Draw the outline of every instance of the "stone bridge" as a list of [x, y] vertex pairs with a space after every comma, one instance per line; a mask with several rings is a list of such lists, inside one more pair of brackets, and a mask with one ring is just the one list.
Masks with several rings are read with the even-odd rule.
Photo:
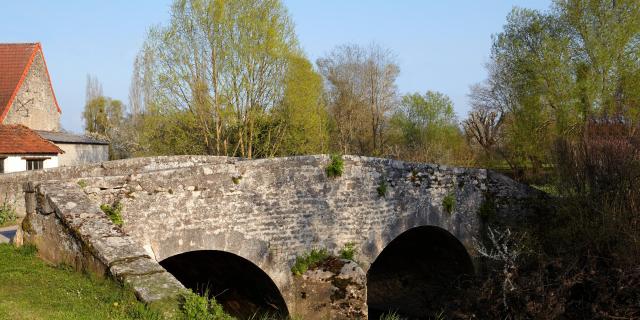
[[[142, 301], [151, 302], [176, 297], [185, 287], [214, 295], [229, 312], [243, 319], [260, 312], [299, 316], [305, 319], [345, 319], [374, 317], [390, 309], [414, 317], [426, 317], [437, 299], [443, 299], [450, 288], [474, 273], [474, 242], [489, 221], [514, 224], [529, 216], [528, 202], [543, 195], [501, 175], [482, 169], [468, 169], [355, 156], [344, 156], [344, 173], [338, 177], [328, 177], [325, 169], [331, 160], [328, 156], [310, 156], [252, 160], [222, 157], [187, 157], [183, 156], [109, 162], [98, 166], [70, 173], [66, 179], [54, 171], [42, 174], [24, 185], [26, 218], [23, 223], [21, 236], [24, 242], [37, 244], [41, 257], [51, 262], [69, 264], [80, 270], [110, 276], [131, 286]], [[291, 272], [296, 260], [313, 250], [325, 250], [334, 257], [349, 246], [355, 249], [355, 262], [337, 258], [329, 258], [298, 276]], [[101, 208], [121, 208], [122, 226], [117, 228]]]

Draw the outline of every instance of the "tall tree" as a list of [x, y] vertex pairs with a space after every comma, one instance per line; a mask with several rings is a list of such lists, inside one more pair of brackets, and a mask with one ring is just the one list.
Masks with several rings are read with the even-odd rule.
[[423, 95], [418, 93], [408, 94], [402, 98], [401, 106], [391, 118], [391, 137], [396, 147], [396, 156], [407, 160], [441, 163], [455, 163], [465, 158], [466, 144], [455, 115], [452, 102], [449, 97], [439, 92], [428, 91]]
[[[291, 89], [286, 97], [287, 87], [296, 85], [295, 81], [288, 80], [289, 70], [300, 60], [307, 60], [300, 52], [291, 21], [285, 8], [279, 0], [243, 0], [233, 1], [211, 0], [176, 0], [171, 9], [172, 17], [169, 25], [151, 30], [143, 52], [145, 64], [142, 68], [154, 95], [146, 97], [145, 106], [153, 117], [146, 117], [147, 121], [164, 121], [175, 124], [175, 119], [187, 120], [181, 126], [189, 124], [191, 133], [183, 138], [193, 139], [190, 144], [201, 145], [204, 153], [210, 154], [243, 156], [250, 158], [274, 155], [283, 138], [284, 123], [275, 118], [274, 110], [296, 93]], [[298, 114], [306, 110], [291, 105], [287, 110]], [[315, 86], [313, 90], [321, 90], [321, 86]]]
[[638, 120], [638, 103], [640, 96], [639, 77], [640, 2], [631, 0], [559, 0], [554, 3], [553, 10], [546, 13], [524, 9], [514, 9], [508, 18], [504, 30], [494, 38], [488, 81], [476, 87], [471, 97], [475, 117], [484, 112], [494, 112], [499, 119], [501, 148], [495, 149], [513, 167], [528, 167], [539, 168], [553, 159], [552, 145], [559, 138], [582, 139], [588, 134], [587, 125], [592, 118], [622, 117], [637, 128]]
[[317, 64], [327, 83], [327, 96], [334, 129], [332, 134], [339, 150], [344, 153], [352, 153], [372, 155], [384, 155], [386, 145], [385, 136], [386, 121], [397, 106], [398, 99], [396, 80], [400, 70], [391, 52], [375, 44], [368, 47], [363, 47], [355, 45], [344, 45], [337, 48], [327, 56], [318, 60]]

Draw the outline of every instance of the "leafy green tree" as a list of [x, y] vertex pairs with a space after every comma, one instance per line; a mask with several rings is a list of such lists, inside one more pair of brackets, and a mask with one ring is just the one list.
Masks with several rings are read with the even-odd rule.
[[[312, 110], [317, 107], [322, 87], [309, 63], [300, 52], [292, 23], [285, 8], [279, 0], [243, 0], [233, 1], [211, 0], [176, 0], [172, 6], [170, 23], [166, 26], [153, 29], [137, 62], [139, 75], [133, 77], [139, 83], [131, 88], [136, 100], [136, 109], [143, 109], [149, 116], [144, 115], [145, 129], [158, 128], [158, 132], [144, 132], [144, 148], [151, 153], [168, 153], [195, 152], [220, 155], [241, 156], [249, 158], [271, 156], [284, 153], [308, 153], [309, 146], [325, 135], [316, 131], [322, 126]], [[172, 152], [158, 141], [160, 132], [168, 140], [187, 139], [187, 149], [179, 148]], [[315, 137], [303, 142], [296, 131], [314, 129]], [[145, 101], [139, 104], [141, 95]]]
[[452, 103], [449, 97], [439, 92], [428, 91], [423, 95], [418, 93], [408, 94], [402, 98], [401, 107], [393, 116], [391, 120], [391, 137], [397, 148], [396, 156], [402, 158], [411, 160], [441, 163], [452, 163], [462, 160], [466, 143], [457, 122]]
[[282, 103], [274, 109], [274, 118], [282, 123], [282, 142], [278, 144], [278, 155], [315, 154], [328, 152], [328, 115], [323, 97], [323, 81], [321, 76], [314, 70], [312, 65], [306, 58], [294, 56], [291, 60], [286, 79], [286, 85]]
[[[500, 129], [499, 148], [490, 148], [514, 168], [528, 168], [539, 169], [546, 163], [553, 162], [553, 145], [559, 139], [584, 139], [588, 133], [587, 127], [590, 119], [619, 117], [637, 125], [638, 119], [639, 76], [640, 2], [630, 0], [615, 1], [607, 0], [557, 0], [551, 11], [545, 13], [526, 9], [514, 9], [508, 17], [504, 30], [494, 38], [488, 81], [476, 86], [471, 96], [474, 114], [491, 113], [498, 115]], [[473, 143], [482, 144], [477, 135], [469, 134]], [[466, 129], [475, 127], [467, 124]]]

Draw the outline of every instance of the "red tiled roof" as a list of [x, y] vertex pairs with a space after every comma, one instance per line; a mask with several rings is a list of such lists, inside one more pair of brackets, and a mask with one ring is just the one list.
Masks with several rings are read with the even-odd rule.
[[59, 154], [64, 152], [54, 144], [44, 139], [35, 132], [23, 125], [0, 125], [0, 154]]
[[[0, 124], [4, 120], [14, 99], [27, 75], [30, 68], [38, 52], [42, 54], [43, 61], [45, 65], [46, 74], [50, 84], [51, 82], [42, 51], [40, 43], [25, 43], [21, 44], [0, 44]], [[58, 112], [61, 111], [59, 107], [52, 86], [51, 88], [53, 98]]]

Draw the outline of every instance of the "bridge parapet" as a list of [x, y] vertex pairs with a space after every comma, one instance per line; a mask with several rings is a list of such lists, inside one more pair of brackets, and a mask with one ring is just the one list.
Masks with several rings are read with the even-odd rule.
[[152, 302], [176, 296], [184, 287], [170, 274], [148, 255], [137, 241], [114, 225], [93, 201], [92, 202], [75, 182], [50, 181], [39, 184], [31, 182], [24, 186], [29, 217], [23, 223], [23, 241], [36, 245], [40, 256], [51, 263], [69, 265], [80, 271], [89, 272], [101, 276], [112, 276], [123, 283], [129, 285], [142, 301]]

